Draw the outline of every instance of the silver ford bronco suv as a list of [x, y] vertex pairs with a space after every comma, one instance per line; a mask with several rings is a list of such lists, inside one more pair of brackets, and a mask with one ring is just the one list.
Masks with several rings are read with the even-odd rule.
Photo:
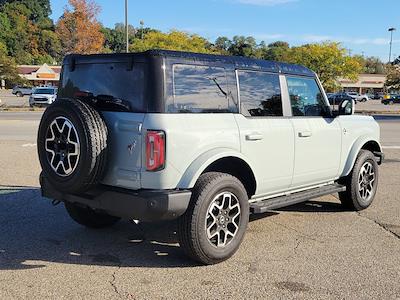
[[346, 208], [359, 211], [370, 206], [376, 194], [378, 183], [378, 166], [383, 160], [379, 127], [372, 117], [354, 115], [354, 101], [344, 100], [335, 111], [330, 106], [320, 81], [314, 72], [302, 66], [246, 58], [154, 50], [134, 54], [70, 55], [64, 60], [57, 100], [44, 112], [38, 134], [38, 153], [42, 169], [40, 179], [43, 196], [63, 202], [71, 218], [84, 226], [98, 228], [110, 226], [122, 218], [144, 221], [153, 221], [177, 219], [179, 242], [185, 253], [202, 264], [214, 264], [225, 260], [234, 254], [243, 240], [250, 214], [258, 214], [328, 194], [339, 193], [340, 201]]

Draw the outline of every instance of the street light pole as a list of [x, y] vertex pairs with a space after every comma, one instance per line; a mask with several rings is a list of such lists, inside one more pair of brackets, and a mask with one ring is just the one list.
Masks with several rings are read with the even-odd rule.
[[391, 63], [391, 59], [392, 47], [393, 35], [393, 31], [394, 31], [397, 29], [393, 27], [389, 28], [388, 31], [389, 31], [391, 36], [390, 39], [390, 43], [389, 58], [389, 63]]
[[126, 53], [130, 52], [129, 51], [129, 37], [128, 20], [128, 0], [125, 0], [125, 31], [126, 47]]

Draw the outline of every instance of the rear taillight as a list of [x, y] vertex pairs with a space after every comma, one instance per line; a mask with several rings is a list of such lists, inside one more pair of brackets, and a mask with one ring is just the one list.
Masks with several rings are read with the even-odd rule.
[[163, 169], [165, 166], [165, 133], [162, 131], [148, 130], [146, 137], [146, 167], [147, 171], [157, 171]]

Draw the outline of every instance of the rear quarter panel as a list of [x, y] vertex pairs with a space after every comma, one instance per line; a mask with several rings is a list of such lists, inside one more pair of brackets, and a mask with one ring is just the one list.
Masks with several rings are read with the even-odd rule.
[[[181, 114], [146, 114], [143, 126], [143, 137], [147, 130], [163, 130], [166, 135], [166, 164], [165, 169], [155, 172], [150, 172], [146, 171], [144, 163], [141, 172], [141, 187], [147, 189], [173, 189], [178, 187], [179, 183], [186, 182], [190, 185], [191, 180], [182, 178], [184, 175], [187, 176], [188, 172], [186, 172], [192, 163], [205, 153], [217, 152], [221, 149], [235, 153], [240, 153], [240, 142], [238, 129], [233, 114], [228, 113], [214, 114]], [[143, 143], [142, 159], [145, 161], [145, 146]], [[191, 186], [179, 186], [183, 188], [188, 188]]]

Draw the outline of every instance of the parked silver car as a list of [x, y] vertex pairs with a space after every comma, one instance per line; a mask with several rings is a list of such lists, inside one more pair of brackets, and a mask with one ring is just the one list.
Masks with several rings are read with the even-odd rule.
[[31, 95], [33, 90], [32, 87], [22, 86], [15, 86], [12, 91], [12, 94], [16, 95], [18, 97], [23, 97], [25, 95]]
[[366, 94], [360, 94], [356, 92], [348, 92], [347, 94], [351, 97], [356, 101], [361, 102], [365, 102], [369, 100], [369, 96]]
[[53, 87], [40, 87], [34, 89], [32, 94], [29, 99], [29, 104], [31, 107], [36, 106], [47, 106], [51, 104], [56, 100], [57, 94], [57, 88]]

